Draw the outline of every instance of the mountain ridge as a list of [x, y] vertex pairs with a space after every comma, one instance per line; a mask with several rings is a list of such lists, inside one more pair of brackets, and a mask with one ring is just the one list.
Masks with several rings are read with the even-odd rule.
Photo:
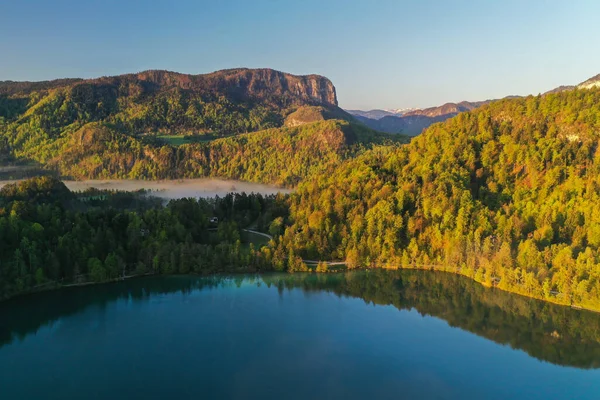
[[231, 86], [242, 88], [246, 87], [252, 91], [262, 90], [266, 87], [280, 91], [272, 94], [282, 94], [287, 90], [307, 100], [331, 106], [337, 106], [337, 95], [332, 82], [327, 78], [318, 74], [298, 75], [283, 72], [268, 68], [232, 68], [201, 74], [188, 74], [165, 70], [148, 70], [111, 76], [104, 76], [92, 78], [65, 78], [41, 81], [0, 81], [0, 94], [14, 95], [20, 92], [28, 93], [32, 91], [53, 89], [58, 87], [81, 84], [109, 84], [117, 82], [136, 80], [147, 82], [161, 86], [176, 87], [183, 89], [206, 89], [213, 90]]

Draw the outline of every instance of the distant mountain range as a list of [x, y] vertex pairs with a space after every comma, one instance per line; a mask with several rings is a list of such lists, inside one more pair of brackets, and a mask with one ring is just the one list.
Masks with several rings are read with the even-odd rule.
[[441, 106], [422, 109], [404, 109], [396, 113], [384, 110], [373, 110], [369, 111], [351, 110], [345, 110], [370, 128], [389, 133], [401, 133], [406, 135], [413, 136], [420, 134], [425, 129], [434, 123], [443, 121], [456, 115], [461, 112], [470, 111], [482, 105], [490, 102], [491, 100], [486, 101], [472, 102], [465, 101], [458, 103], [447, 103]]
[[403, 109], [375, 109], [367, 111], [357, 110], [344, 110], [352, 115], [372, 119], [380, 119], [387, 116], [401, 116], [409, 112], [417, 110], [416, 108], [407, 108]]
[[600, 74], [599, 74], [577, 85], [572, 85], [560, 86], [549, 91], [543, 94], [555, 93], [570, 90], [577, 89], [591, 89], [596, 87], [600, 87]]
[[577, 88], [582, 89], [589, 89], [597, 87], [600, 87], [600, 74], [597, 75], [581, 83], [577, 86]]
[[[355, 110], [344, 110], [372, 129], [388, 133], [401, 133], [410, 136], [414, 136], [419, 134], [433, 123], [440, 122], [453, 117], [459, 113], [473, 110], [494, 100], [472, 102], [464, 101], [457, 103], [447, 103], [440, 106], [422, 109], [374, 110], [367, 111]], [[588, 89], [600, 87], [600, 74], [599, 74], [577, 85], [563, 85], [543, 93], [543, 95], [577, 89]], [[517, 98], [521, 96], [508, 96], [504, 98]]]

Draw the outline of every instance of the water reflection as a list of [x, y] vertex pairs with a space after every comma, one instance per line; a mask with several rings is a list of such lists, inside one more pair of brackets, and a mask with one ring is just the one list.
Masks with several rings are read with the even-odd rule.
[[307, 293], [325, 291], [339, 295], [360, 298], [367, 302], [380, 305], [392, 305], [399, 309], [416, 309], [419, 313], [444, 319], [449, 324], [501, 344], [509, 345], [541, 360], [560, 365], [584, 368], [600, 368], [600, 315], [594, 313], [555, 305], [483, 287], [466, 278], [450, 274], [425, 271], [385, 271], [377, 270], [324, 275], [306, 274], [277, 274], [257, 276], [169, 277], [147, 278], [112, 284], [71, 289], [28, 296], [0, 304], [0, 346], [34, 333], [41, 327], [59, 322], [60, 318], [75, 314], [88, 307], [104, 307], [110, 302], [121, 299], [137, 302], [144, 302], [157, 295], [179, 292], [186, 293], [209, 288], [247, 284], [275, 287], [280, 291], [300, 289]]

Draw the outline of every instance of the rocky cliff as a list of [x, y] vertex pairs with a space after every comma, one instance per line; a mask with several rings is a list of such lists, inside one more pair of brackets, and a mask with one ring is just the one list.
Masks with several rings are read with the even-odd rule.
[[[334, 113], [344, 113], [338, 108], [335, 88], [329, 79], [318, 75], [299, 76], [268, 69], [249, 69], [239, 68], [198, 75], [192, 75], [160, 70], [152, 70], [137, 73], [91, 79], [69, 79], [41, 82], [0, 82], [0, 118], [9, 123], [11, 130], [25, 131], [33, 126], [46, 135], [53, 136], [59, 135], [68, 125], [77, 128], [91, 122], [104, 122], [117, 125], [122, 132], [131, 135], [142, 135], [150, 133], [204, 135], [225, 136], [282, 126], [286, 116], [303, 106], [322, 107]], [[14, 131], [11, 136], [19, 136]]]
[[338, 106], [335, 88], [331, 81], [323, 76], [315, 75], [298, 76], [270, 69], [252, 69], [240, 68], [218, 71], [208, 74], [192, 75], [160, 70], [152, 70], [131, 74], [87, 80], [82, 83], [105, 85], [139, 85], [142, 92], [150, 92], [178, 88], [183, 90], [208, 94], [231, 96], [237, 100], [250, 99], [270, 101], [283, 106], [307, 104], [311, 105]]

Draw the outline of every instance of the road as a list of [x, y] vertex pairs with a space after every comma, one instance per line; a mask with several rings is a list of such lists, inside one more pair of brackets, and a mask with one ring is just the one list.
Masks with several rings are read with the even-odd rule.
[[[313, 260], [307, 260], [303, 259], [302, 261], [306, 264], [317, 264], [321, 262], [325, 263], [328, 266], [342, 265], [346, 265], [347, 263], [343, 261], [330, 262]], [[271, 235], [253, 230], [249, 229], [242, 229], [243, 231], [255, 234], [269, 239], [270, 240], [274, 239]]]
[[272, 236], [265, 233], [264, 233], [249, 229], [241, 229], [245, 232], [247, 232], [255, 234], [266, 238], [270, 240], [274, 239], [273, 238]]

